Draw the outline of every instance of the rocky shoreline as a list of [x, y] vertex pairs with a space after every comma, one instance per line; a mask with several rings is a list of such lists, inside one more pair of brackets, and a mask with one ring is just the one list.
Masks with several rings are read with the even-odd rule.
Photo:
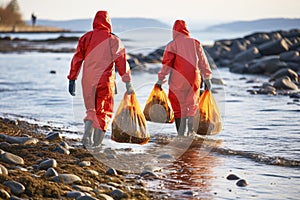
[[[287, 31], [259, 32], [248, 35], [242, 38], [218, 40], [212, 46], [204, 45], [204, 48], [208, 54], [209, 61], [213, 69], [218, 67], [220, 68], [225, 67], [234, 73], [242, 74], [261, 75], [269, 77], [269, 81], [261, 85], [257, 85], [247, 91], [253, 94], [278, 95], [287, 95], [291, 97], [297, 105], [300, 103], [300, 91], [299, 93], [300, 82], [299, 78], [300, 72], [300, 29], [294, 29]], [[14, 52], [18, 53], [27, 52], [49, 52], [62, 53], [64, 52], [73, 53], [76, 48], [61, 47], [61, 43], [76, 45], [78, 37], [67, 37], [61, 36], [55, 39], [39, 40], [31, 40], [16, 38], [4, 37], [0, 38], [0, 53], [9, 53]], [[147, 55], [127, 53], [127, 59], [131, 67], [132, 71], [138, 71], [152, 73], [157, 73], [161, 66], [150, 68], [145, 64], [160, 64], [164, 51], [164, 47], [160, 47]], [[223, 84], [222, 80], [213, 80], [218, 84]], [[257, 80], [251, 80], [248, 82], [252, 83]]]
[[143, 174], [139, 175], [134, 175], [129, 178], [128, 173], [119, 171], [105, 166], [99, 161], [87, 150], [82, 147], [80, 141], [73, 139], [68, 139], [61, 136], [62, 130], [52, 128], [48, 126], [41, 126], [17, 120], [13, 120], [5, 118], [0, 118], [0, 199], [69, 199], [88, 200], [103, 199], [107, 200], [118, 199], [161, 199], [165, 195], [158, 192], [149, 191], [145, 189], [146, 179]]

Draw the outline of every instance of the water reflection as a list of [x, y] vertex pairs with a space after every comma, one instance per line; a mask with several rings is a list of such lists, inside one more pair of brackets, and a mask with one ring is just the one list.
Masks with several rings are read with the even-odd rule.
[[212, 192], [212, 182], [216, 177], [214, 172], [214, 168], [220, 164], [220, 160], [214, 154], [209, 152], [209, 149], [220, 145], [221, 141], [210, 140], [212, 141], [195, 141], [187, 151], [175, 161], [167, 169], [167, 178], [164, 183], [165, 189], [171, 191], [176, 191], [171, 196], [177, 197], [181, 199], [185, 198], [192, 199], [211, 199], [214, 194]]

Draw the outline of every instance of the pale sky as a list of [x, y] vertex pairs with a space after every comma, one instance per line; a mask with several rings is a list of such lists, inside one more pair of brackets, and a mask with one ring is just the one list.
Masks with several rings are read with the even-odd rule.
[[[22, 14], [24, 19], [30, 19], [31, 13], [34, 12], [39, 19], [65, 20], [70, 19], [93, 18], [97, 10], [107, 10], [112, 18], [115, 17], [142, 17], [159, 19], [165, 21], [169, 21], [181, 18], [187, 20], [198, 20], [203, 21], [208, 20], [230, 21], [243, 20], [252, 20], [264, 18], [275, 18], [279, 17], [290, 18], [300, 18], [300, 0], [204, 0], [146, 0], [147, 1], [139, 0], [18, 0]], [[0, 0], [0, 5], [5, 4], [11, 0]]]

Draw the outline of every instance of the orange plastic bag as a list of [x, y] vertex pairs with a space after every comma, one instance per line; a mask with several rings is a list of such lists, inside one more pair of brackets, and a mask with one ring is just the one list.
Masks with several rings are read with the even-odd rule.
[[146, 120], [141, 110], [140, 106], [138, 102], [135, 94], [133, 93], [129, 96], [126, 92], [117, 110], [116, 114], [112, 123], [112, 130], [111, 139], [117, 142], [141, 144], [145, 144], [149, 141], [150, 137], [149, 133], [147, 133], [146, 128]]
[[169, 100], [166, 94], [163, 89], [156, 85], [155, 85], [147, 101], [144, 109], [143, 112], [147, 121], [149, 121], [161, 123], [173, 123], [174, 121], [174, 113]]
[[202, 135], [212, 135], [217, 134], [222, 131], [222, 125], [221, 116], [216, 102], [212, 94], [209, 90], [205, 90], [203, 94], [201, 96], [199, 102], [199, 106], [196, 114], [194, 120], [194, 130], [197, 130], [197, 134]]

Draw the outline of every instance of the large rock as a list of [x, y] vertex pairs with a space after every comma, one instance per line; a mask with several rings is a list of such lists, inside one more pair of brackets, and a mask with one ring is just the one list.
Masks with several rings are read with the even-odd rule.
[[289, 50], [289, 46], [292, 44], [286, 39], [281, 39], [274, 41], [270, 41], [266, 43], [259, 45], [258, 48], [260, 52], [263, 56], [273, 55], [277, 55], [283, 52], [285, 52]]
[[236, 63], [232, 64], [232, 65], [229, 70], [230, 70], [230, 72], [242, 74], [246, 73], [248, 71], [247, 66], [246, 64], [239, 63]]
[[280, 54], [280, 59], [281, 61], [292, 62], [300, 63], [300, 55], [298, 51], [287, 51], [289, 52], [284, 52]]
[[279, 60], [279, 58], [270, 58], [272, 59], [268, 59], [263, 62], [264, 64], [262, 68], [264, 72], [264, 74], [269, 75], [273, 74], [274, 73], [279, 70], [283, 69], [288, 68], [288, 64]]
[[256, 45], [259, 45], [267, 42], [270, 41], [270, 38], [268, 34], [266, 33], [253, 33], [253, 34], [243, 37], [248, 40], [252, 43]]
[[281, 78], [276, 80], [274, 84], [274, 86], [276, 89], [283, 90], [298, 90], [298, 86], [294, 83], [291, 80], [288, 76]]
[[235, 56], [233, 61], [236, 62], [248, 62], [254, 59], [260, 58], [261, 56], [260, 52], [259, 52], [258, 48], [254, 47], [251, 48], [245, 51], [243, 51], [239, 53]]
[[287, 76], [292, 80], [290, 81], [297, 82], [299, 81], [298, 76], [298, 74], [294, 71], [291, 69], [282, 69], [280, 70], [275, 73], [270, 77], [270, 81], [275, 81], [277, 79]]

